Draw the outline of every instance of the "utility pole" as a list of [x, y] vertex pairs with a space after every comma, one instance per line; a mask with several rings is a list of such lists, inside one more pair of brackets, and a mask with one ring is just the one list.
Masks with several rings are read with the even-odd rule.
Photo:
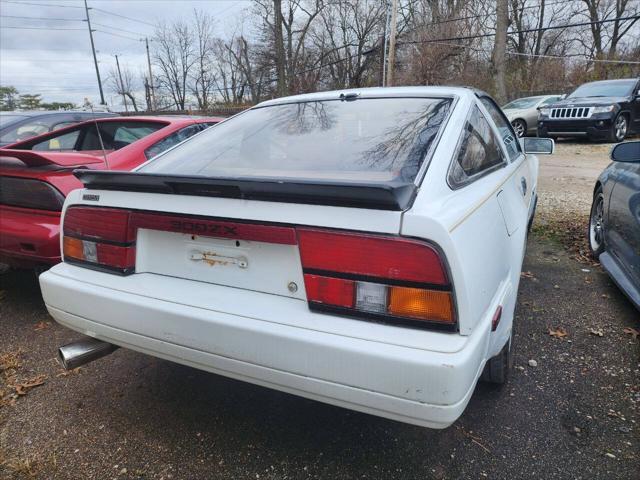
[[120, 83], [120, 87], [126, 112], [128, 113], [128, 108], [123, 81], [120, 68], [118, 57], [118, 55], [115, 55], [115, 56]]
[[496, 7], [496, 31], [495, 40], [492, 58], [495, 82], [495, 92], [496, 98], [500, 104], [504, 103], [506, 99], [505, 70], [506, 42], [508, 23], [508, 0], [497, 0]]
[[97, 78], [100, 93], [101, 105], [106, 105], [103, 90], [96, 54], [93, 36], [93, 31], [91, 27], [90, 19], [89, 14], [89, 9], [87, 4], [87, 0], [84, 0], [85, 9], [86, 13], [86, 19], [89, 31], [90, 39], [94, 62]]
[[388, 60], [387, 77], [386, 86], [394, 86], [395, 60], [396, 43], [397, 27], [397, 0], [392, 0], [391, 15], [391, 26], [389, 42], [389, 49]]
[[274, 29], [275, 43], [276, 63], [277, 85], [277, 92], [279, 97], [286, 96], [287, 92], [285, 73], [285, 61], [282, 26], [283, 21], [282, 19], [281, 0], [274, 0]]
[[382, 56], [382, 86], [384, 87], [386, 84], [387, 55], [387, 43], [388, 33], [390, 18], [390, 14], [388, 0], [385, 0], [386, 13], [385, 14], [385, 24], [383, 41]]
[[155, 97], [154, 82], [152, 74], [152, 70], [150, 57], [149, 42], [147, 37], [145, 37], [146, 49], [148, 64], [149, 81], [151, 100], [151, 108], [155, 111], [157, 108]]

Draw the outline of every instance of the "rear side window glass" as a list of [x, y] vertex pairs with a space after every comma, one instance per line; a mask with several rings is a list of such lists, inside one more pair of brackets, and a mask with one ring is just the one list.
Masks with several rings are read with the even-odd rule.
[[50, 139], [36, 144], [32, 148], [32, 150], [39, 151], [72, 151], [76, 148], [76, 143], [80, 133], [80, 129], [78, 129]]
[[41, 122], [38, 121], [29, 123], [23, 124], [15, 128], [3, 133], [0, 140], [4, 143], [12, 143], [28, 139], [35, 136], [45, 133], [49, 131], [49, 126]]
[[121, 122], [104, 122], [98, 123], [100, 131], [100, 136], [98, 136], [94, 125], [85, 125], [85, 134], [81, 140], [81, 144], [78, 146], [81, 151], [101, 150], [104, 145], [104, 149], [110, 151], [119, 149], [129, 145], [134, 142], [145, 137], [166, 126], [166, 124], [157, 122], [142, 122], [125, 121]]
[[213, 177], [303, 179], [319, 181], [388, 182], [395, 180], [413, 182], [447, 116], [451, 105], [451, 98], [359, 98], [350, 101], [324, 100], [265, 106], [249, 110], [201, 133], [142, 167], [140, 172], [194, 175]]
[[522, 151], [516, 135], [507, 119], [501, 111], [492, 100], [486, 97], [481, 97], [480, 100], [488, 111], [499, 131], [503, 142], [505, 144], [510, 160], [513, 161], [521, 155]]
[[202, 130], [202, 125], [191, 125], [171, 134], [163, 139], [157, 142], [145, 150], [145, 155], [147, 159], [150, 159], [174, 146], [192, 136]]
[[465, 125], [464, 131], [460, 139], [456, 154], [449, 171], [449, 183], [452, 188], [459, 188], [506, 164], [505, 159], [497, 139], [489, 123], [475, 105], [471, 114]]

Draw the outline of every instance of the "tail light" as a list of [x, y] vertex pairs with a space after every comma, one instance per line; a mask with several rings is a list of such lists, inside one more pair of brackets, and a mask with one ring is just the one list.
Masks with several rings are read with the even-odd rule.
[[69, 207], [65, 213], [63, 227], [63, 253], [65, 261], [73, 263], [79, 262], [86, 266], [123, 274], [133, 273], [135, 266], [135, 238], [134, 233], [130, 227], [130, 212], [125, 210], [90, 207]]
[[309, 308], [394, 322], [421, 322], [451, 326], [455, 325], [455, 311], [451, 286], [442, 260], [437, 250], [429, 244], [404, 238], [301, 228], [297, 231]]
[[456, 321], [452, 287], [442, 258], [437, 250], [428, 243], [401, 237], [374, 235], [349, 232], [231, 222], [155, 213], [131, 211], [109, 208], [73, 206], [66, 210], [63, 227], [63, 252], [65, 261], [120, 274], [130, 274], [135, 272], [135, 242], [138, 228], [194, 234], [204, 236], [250, 240], [261, 242], [298, 245], [303, 269], [307, 300], [312, 310], [396, 323], [408, 323], [414, 325], [455, 327]]
[[55, 211], [61, 211], [65, 197], [54, 187], [50, 184], [40, 180], [0, 176], [0, 204], [18, 207], [42, 210]]

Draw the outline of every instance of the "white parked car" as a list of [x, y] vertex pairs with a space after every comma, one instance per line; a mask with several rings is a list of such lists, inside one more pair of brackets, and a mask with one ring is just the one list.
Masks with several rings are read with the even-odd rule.
[[[87, 188], [70, 193], [64, 205], [62, 249], [65, 261], [39, 277], [47, 310], [61, 324], [92, 337], [61, 348], [60, 357], [68, 369], [102, 356], [120, 346], [226, 376], [340, 406], [417, 425], [444, 429], [462, 414], [480, 377], [499, 383], [505, 381], [511, 358], [512, 324], [528, 226], [535, 211], [538, 162], [535, 156], [525, 154], [504, 114], [490, 97], [471, 89], [447, 87], [408, 87], [316, 93], [267, 101], [193, 137], [142, 166], [135, 173], [87, 170], [76, 172]], [[528, 139], [527, 149], [552, 151], [553, 142], [548, 139]]]

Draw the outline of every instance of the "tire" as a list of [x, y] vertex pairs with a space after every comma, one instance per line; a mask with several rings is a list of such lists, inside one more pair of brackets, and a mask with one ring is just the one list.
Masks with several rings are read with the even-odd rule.
[[511, 124], [515, 132], [518, 137], [522, 137], [526, 136], [527, 132], [527, 126], [525, 121], [521, 119], [517, 119], [513, 121], [512, 120]]
[[628, 131], [628, 117], [624, 114], [619, 114], [614, 121], [614, 122], [609, 133], [609, 141], [613, 143], [617, 143], [622, 142], [625, 138]]
[[513, 366], [513, 326], [512, 328], [511, 335], [502, 349], [498, 354], [487, 361], [480, 378], [481, 381], [497, 385], [503, 385], [508, 381], [509, 373]]
[[592, 255], [596, 261], [605, 250], [604, 237], [604, 225], [603, 221], [604, 207], [604, 197], [602, 188], [600, 185], [596, 190], [594, 194], [590, 215], [587, 236], [588, 236], [589, 246]]

